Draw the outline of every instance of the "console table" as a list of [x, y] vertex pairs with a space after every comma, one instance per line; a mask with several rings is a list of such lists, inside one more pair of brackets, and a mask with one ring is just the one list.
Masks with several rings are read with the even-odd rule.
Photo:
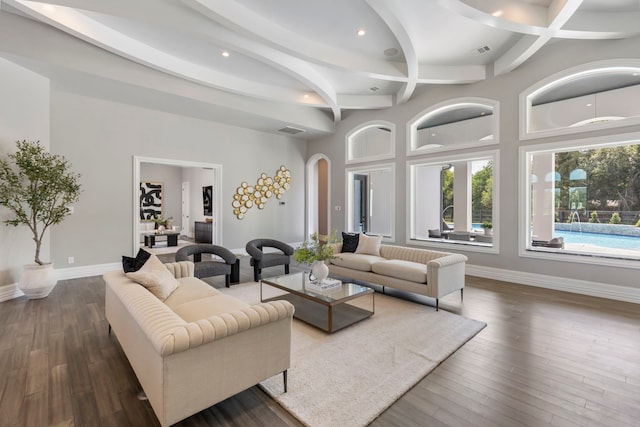
[[194, 221], [195, 235], [195, 243], [207, 243], [212, 244], [212, 222]]

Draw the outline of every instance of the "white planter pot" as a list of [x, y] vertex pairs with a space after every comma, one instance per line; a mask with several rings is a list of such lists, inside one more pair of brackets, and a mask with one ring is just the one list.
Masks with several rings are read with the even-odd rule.
[[324, 261], [317, 261], [312, 265], [311, 272], [312, 276], [312, 280], [316, 281], [318, 283], [323, 283], [329, 275], [329, 269], [327, 265], [326, 265]]
[[484, 228], [484, 235], [487, 236], [491, 236], [493, 233], [492, 229], [486, 228]]
[[18, 284], [20, 290], [30, 299], [37, 299], [47, 297], [57, 283], [54, 272], [53, 263], [48, 263], [43, 265], [35, 264], [28, 264], [23, 267], [23, 271]]

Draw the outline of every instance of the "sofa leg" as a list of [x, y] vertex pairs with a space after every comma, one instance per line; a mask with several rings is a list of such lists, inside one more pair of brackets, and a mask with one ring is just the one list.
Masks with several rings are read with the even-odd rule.
[[283, 375], [284, 391], [286, 394], [287, 390], [287, 384], [288, 376], [287, 378], [288, 371], [286, 370], [284, 372], [283, 370]]

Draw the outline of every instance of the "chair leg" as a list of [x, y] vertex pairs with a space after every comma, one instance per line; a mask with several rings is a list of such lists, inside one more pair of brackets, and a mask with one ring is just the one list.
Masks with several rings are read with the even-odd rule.
[[461, 301], [463, 301], [464, 297], [464, 292], [463, 294], [464, 288], [461, 288], [460, 293], [461, 291]]
[[288, 371], [286, 370], [284, 372], [283, 370], [283, 375], [284, 391], [286, 394], [287, 390], [287, 385], [288, 379], [287, 375]]
[[110, 336], [112, 329], [112, 328], [110, 324], [108, 324], [108, 333]]
[[230, 279], [231, 283], [239, 283], [240, 281], [240, 261], [238, 258], [235, 263], [232, 265], [231, 270], [231, 274]]
[[285, 264], [284, 266], [285, 272], [285, 274], [289, 274], [290, 270], [289, 269], [289, 264]]
[[227, 274], [226, 276], [225, 274], [225, 285], [228, 289], [230, 286], [231, 280], [230, 275], [231, 274]]
[[254, 281], [256, 282], [260, 281], [260, 278], [261, 270], [258, 265], [254, 265]]
[[439, 300], [440, 299], [436, 298], [436, 311], [439, 311]]

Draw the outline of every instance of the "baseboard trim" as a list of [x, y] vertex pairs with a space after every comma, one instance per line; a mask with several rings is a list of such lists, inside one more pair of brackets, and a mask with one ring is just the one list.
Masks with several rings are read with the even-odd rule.
[[[487, 267], [466, 264], [466, 274], [468, 275], [497, 280], [518, 284], [562, 291], [597, 297], [640, 304], [640, 288], [635, 288], [559, 277]], [[101, 275], [107, 272], [121, 268], [121, 263], [103, 264], [60, 269], [55, 269], [57, 280], [71, 279]], [[15, 283], [10, 285], [0, 286], [0, 302], [20, 297], [24, 294], [18, 289], [18, 285]]]
[[122, 269], [122, 263], [110, 263], [108, 264], [103, 264], [57, 269], [55, 270], [57, 279], [60, 280], [72, 279], [85, 277], [98, 276], [112, 270]]
[[497, 280], [518, 284], [543, 288], [609, 299], [640, 304], [640, 288], [635, 288], [609, 284], [566, 278], [523, 272], [466, 264], [466, 274], [468, 275]]
[[13, 283], [13, 284], [2, 286], [0, 286], [0, 302], [8, 301], [9, 300], [23, 296], [24, 294], [18, 287], [18, 283]]

